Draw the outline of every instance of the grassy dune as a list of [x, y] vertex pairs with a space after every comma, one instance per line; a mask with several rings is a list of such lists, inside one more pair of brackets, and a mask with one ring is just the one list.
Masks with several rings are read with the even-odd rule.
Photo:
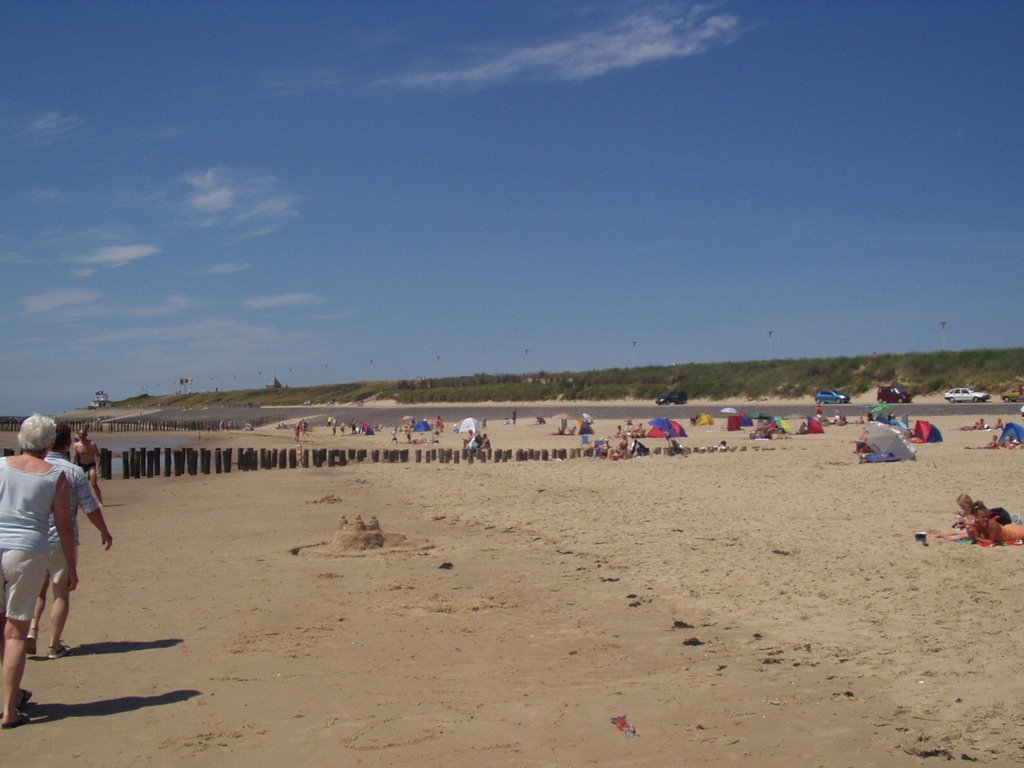
[[1024, 384], [1024, 348], [1013, 348], [878, 355], [874, 356], [790, 359], [618, 368], [576, 372], [538, 372], [523, 374], [486, 374], [418, 380], [355, 382], [298, 387], [137, 396], [115, 403], [125, 407], [170, 406], [231, 405], [257, 403], [267, 406], [333, 402], [342, 403], [380, 398], [392, 399], [401, 403], [582, 400], [650, 399], [666, 389], [684, 389], [693, 398], [722, 399], [765, 396], [803, 399], [822, 387], [837, 388], [856, 397], [882, 384], [900, 383], [918, 395], [937, 394], [953, 386], [969, 386], [990, 391], [994, 397], [1006, 389]]

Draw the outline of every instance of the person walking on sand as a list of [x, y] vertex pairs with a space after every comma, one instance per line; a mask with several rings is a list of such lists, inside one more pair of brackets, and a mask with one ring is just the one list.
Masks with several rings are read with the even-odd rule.
[[101, 510], [104, 504], [98, 481], [98, 465], [100, 454], [97, 444], [88, 437], [89, 429], [84, 427], [78, 433], [78, 442], [75, 443], [73, 453], [71, 458], [73, 463], [81, 467], [85, 473]]
[[[47, 566], [48, 575], [37, 598], [33, 618], [30, 624], [26, 641], [26, 651], [28, 655], [36, 655], [39, 624], [46, 605], [46, 596], [51, 583], [53, 588], [53, 602], [51, 608], [51, 638], [48, 648], [48, 658], [53, 659], [63, 658], [73, 652], [71, 647], [63, 643], [61, 639], [70, 609], [70, 593], [68, 587], [68, 568], [55, 522], [51, 517], [49, 532], [49, 550]], [[88, 480], [82, 468], [72, 464], [65, 457], [70, 444], [71, 428], [64, 423], [57, 425], [54, 446], [45, 458], [46, 462], [60, 468], [67, 479], [70, 492], [70, 508], [76, 551], [79, 544], [79, 533], [77, 515], [80, 508], [100, 533], [102, 545], [106, 551], [112, 547], [113, 539], [107, 528], [102, 512], [92, 494]]]
[[54, 520], [67, 564], [69, 592], [78, 586], [77, 566], [67, 480], [61, 469], [46, 462], [43, 458], [53, 445], [56, 427], [52, 419], [35, 413], [22, 423], [18, 436], [21, 455], [0, 458], [0, 593], [4, 594], [0, 607], [0, 623], [3, 627], [2, 677], [3, 681], [3, 729], [15, 728], [32, 721], [20, 711], [31, 698], [31, 693], [21, 688], [26, 662], [26, 639], [36, 597], [46, 574], [49, 520]]

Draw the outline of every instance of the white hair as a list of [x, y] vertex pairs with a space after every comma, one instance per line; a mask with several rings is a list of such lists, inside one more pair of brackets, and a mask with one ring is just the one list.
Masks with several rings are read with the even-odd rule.
[[34, 414], [23, 421], [17, 438], [19, 446], [23, 451], [47, 451], [51, 449], [54, 443], [56, 431], [56, 425], [53, 419], [39, 414]]

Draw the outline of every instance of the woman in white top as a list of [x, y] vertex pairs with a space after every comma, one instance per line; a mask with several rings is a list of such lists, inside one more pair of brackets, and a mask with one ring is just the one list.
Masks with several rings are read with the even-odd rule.
[[0, 459], [0, 589], [4, 596], [0, 609], [4, 637], [3, 670], [3, 729], [18, 727], [31, 721], [20, 710], [32, 695], [21, 688], [26, 658], [25, 642], [36, 599], [47, 574], [49, 517], [53, 514], [69, 569], [69, 589], [74, 590], [78, 582], [73, 527], [69, 509], [68, 484], [61, 469], [43, 460], [55, 440], [55, 424], [52, 419], [36, 414], [23, 421], [18, 437], [21, 455]]

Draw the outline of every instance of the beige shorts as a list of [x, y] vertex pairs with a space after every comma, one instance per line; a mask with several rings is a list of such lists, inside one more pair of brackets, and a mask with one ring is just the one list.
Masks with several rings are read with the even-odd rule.
[[69, 574], [69, 569], [62, 547], [50, 548], [47, 563], [47, 569], [49, 573], [49, 577], [52, 584], [57, 585], [67, 584]]
[[10, 620], [30, 621], [33, 615], [36, 601], [46, 577], [47, 561], [47, 554], [17, 550], [0, 550], [0, 585], [3, 591], [5, 613]]

